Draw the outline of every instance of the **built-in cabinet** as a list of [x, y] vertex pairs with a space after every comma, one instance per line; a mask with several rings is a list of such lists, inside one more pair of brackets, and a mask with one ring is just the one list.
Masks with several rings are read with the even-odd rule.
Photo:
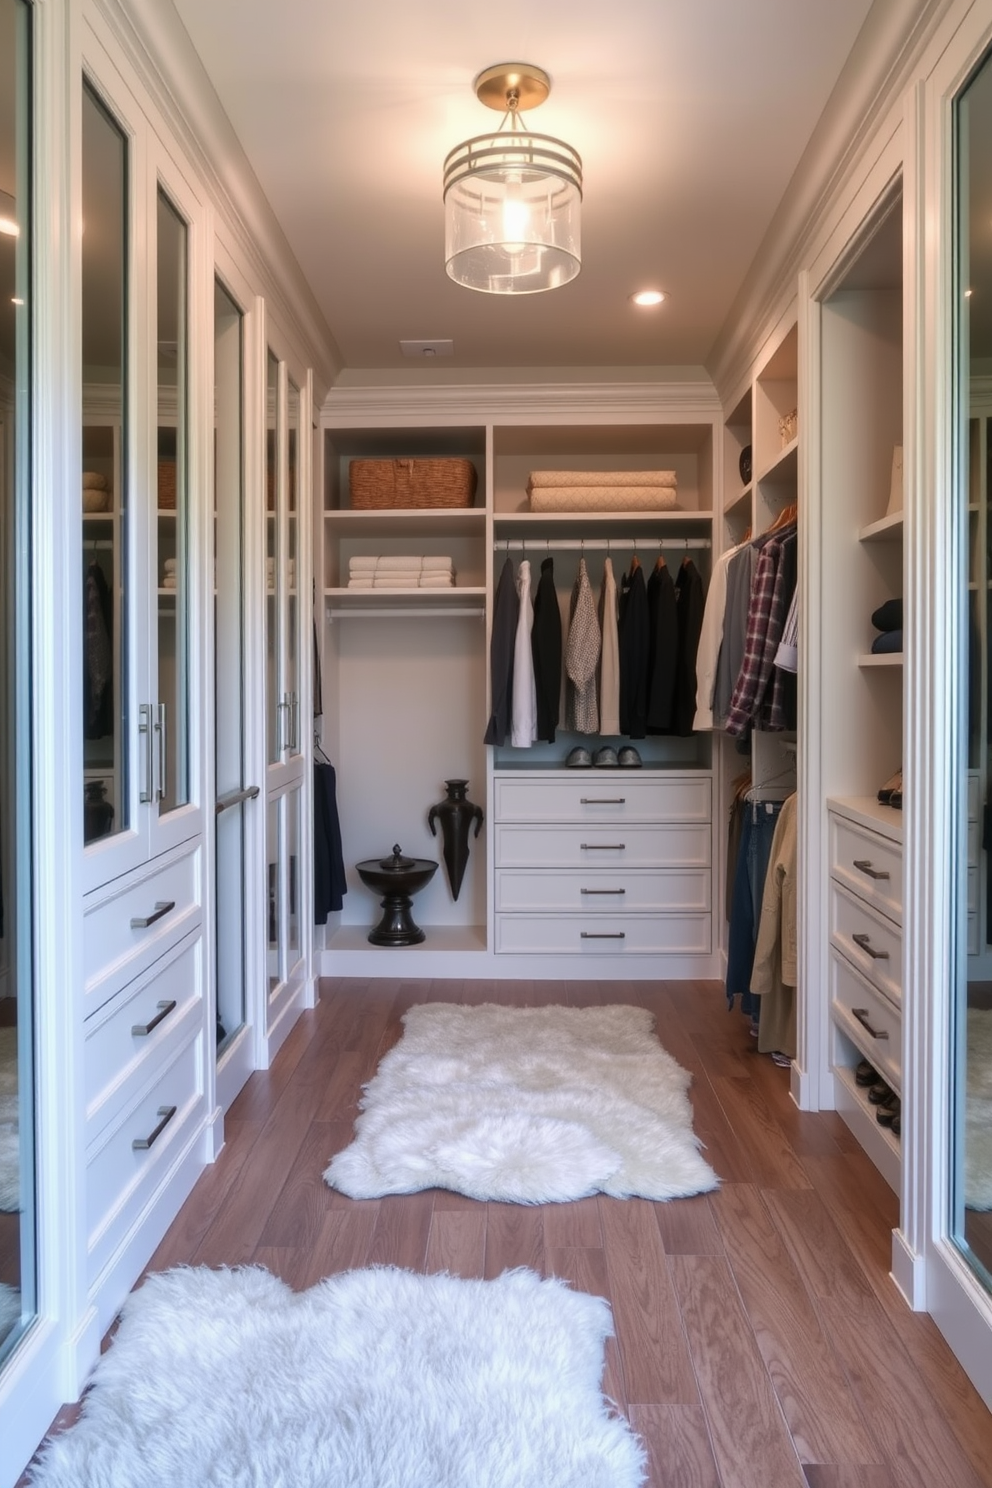
[[[322, 746], [335, 767], [348, 888], [342, 913], [329, 921], [321, 964], [325, 971], [394, 975], [400, 961], [436, 975], [533, 975], [531, 956], [544, 955], [547, 976], [559, 965], [579, 975], [605, 975], [623, 960], [625, 976], [654, 976], [659, 954], [672, 974], [710, 974], [718, 963], [711, 918], [714, 827], [710, 736], [655, 734], [635, 739], [566, 732], [528, 747], [483, 743], [490, 709], [489, 650], [495, 592], [504, 564], [530, 561], [532, 592], [544, 558], [551, 556], [565, 635], [571, 594], [582, 560], [597, 598], [607, 557], [618, 580], [635, 557], [645, 568], [693, 561], [707, 580], [712, 555], [717, 494], [713, 455], [715, 410], [703, 391], [693, 415], [633, 412], [607, 393], [592, 418], [583, 418], [581, 394], [572, 410], [541, 418], [542, 391], [534, 390], [532, 416], [493, 417], [501, 398], [494, 396], [483, 423], [437, 419], [438, 400], [417, 420], [367, 412], [361, 425], [336, 414], [333, 392], [324, 411], [324, 510], [319, 532], [324, 576], [324, 688], [337, 704], [325, 710]], [[427, 814], [451, 777], [468, 779], [470, 800], [483, 807], [486, 822], [456, 902], [442, 872], [417, 896], [414, 913], [427, 939], [409, 952], [368, 945], [378, 906], [355, 874], [356, 862], [388, 855], [395, 842], [410, 856], [439, 859], [439, 843], [429, 833]], [[454, 458], [470, 460], [476, 472], [474, 503], [463, 507], [354, 509], [350, 500], [349, 462], [358, 457], [383, 459]], [[675, 471], [677, 504], [669, 511], [534, 511], [526, 491], [531, 472], [543, 469]], [[450, 557], [456, 580], [451, 588], [349, 586], [353, 558]], [[621, 746], [633, 742], [643, 763], [636, 769], [567, 768], [572, 747]], [[597, 819], [597, 843], [584, 841], [591, 811]]]

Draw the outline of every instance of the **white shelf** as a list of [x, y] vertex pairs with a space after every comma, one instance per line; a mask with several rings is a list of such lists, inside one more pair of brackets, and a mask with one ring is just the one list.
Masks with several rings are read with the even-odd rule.
[[755, 483], [783, 483], [796, 481], [798, 473], [798, 458], [799, 438], [798, 433], [755, 478]]
[[727, 502], [724, 509], [724, 516], [732, 516], [742, 512], [745, 508], [749, 511], [753, 488], [750, 482], [739, 494]]
[[450, 588], [370, 589], [329, 588], [324, 591], [327, 618], [332, 620], [342, 615], [391, 615], [468, 614], [481, 616], [485, 613], [486, 591], [483, 587], [454, 586]]
[[858, 656], [858, 666], [863, 669], [885, 667], [902, 667], [904, 658], [902, 652], [892, 652], [890, 653], [864, 653]]
[[863, 797], [830, 797], [826, 803], [828, 808], [872, 830], [879, 831], [892, 840], [903, 842], [903, 822], [901, 810], [881, 803], [873, 796]]
[[411, 537], [436, 538], [460, 533], [470, 535], [484, 531], [486, 514], [483, 507], [468, 508], [426, 509], [421, 510], [399, 509], [368, 511], [345, 509], [324, 511], [325, 525], [342, 537], [379, 537], [386, 533], [393, 537]]
[[861, 528], [858, 535], [861, 542], [891, 541], [901, 538], [903, 530], [903, 512], [898, 512], [886, 516]]
[[695, 524], [708, 526], [712, 519], [712, 511], [673, 509], [630, 512], [602, 511], [540, 512], [521, 510], [511, 512], [497, 511], [493, 513], [494, 528], [539, 526], [543, 528], [579, 524], [585, 527], [605, 526], [632, 529], [638, 526], [657, 524], [662, 527]]

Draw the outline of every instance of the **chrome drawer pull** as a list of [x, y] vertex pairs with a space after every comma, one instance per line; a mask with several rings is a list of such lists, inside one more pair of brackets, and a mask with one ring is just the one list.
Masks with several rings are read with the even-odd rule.
[[870, 878], [874, 880], [887, 880], [891, 877], [889, 871], [885, 870], [878, 870], [872, 867], [871, 860], [853, 860], [853, 866]]
[[591, 932], [581, 931], [581, 938], [586, 939], [625, 939], [625, 932]]
[[870, 936], [866, 933], [853, 933], [851, 937], [854, 943], [873, 959], [889, 959], [889, 955], [888, 951], [874, 949], [870, 942]]
[[176, 1113], [177, 1107], [175, 1105], [159, 1107], [157, 1114], [162, 1118], [147, 1138], [137, 1138], [132, 1141], [132, 1150], [146, 1150], [151, 1148]]
[[133, 1024], [131, 1031], [133, 1036], [142, 1037], [149, 1035], [177, 1006], [176, 1000], [158, 1001], [157, 1006], [159, 1010], [154, 1018], [146, 1024]]
[[582, 843], [580, 849], [594, 851], [605, 850], [616, 851], [625, 849], [625, 843], [601, 844], [592, 844]]
[[580, 894], [585, 895], [598, 895], [602, 896], [619, 895], [624, 895], [626, 892], [625, 888], [601, 889], [594, 889], [580, 888]]
[[621, 797], [619, 798], [580, 798], [580, 804], [616, 804], [620, 805], [625, 804], [625, 798]]
[[150, 915], [143, 917], [133, 917], [130, 922], [130, 927], [134, 929], [147, 928], [160, 919], [175, 908], [175, 901], [157, 901], [154, 910]]
[[874, 1029], [869, 1021], [869, 1014], [868, 1009], [860, 1008], [851, 1008], [853, 1015], [864, 1027], [873, 1039], [879, 1040], [888, 1039], [889, 1035], [887, 1030], [878, 1031]]

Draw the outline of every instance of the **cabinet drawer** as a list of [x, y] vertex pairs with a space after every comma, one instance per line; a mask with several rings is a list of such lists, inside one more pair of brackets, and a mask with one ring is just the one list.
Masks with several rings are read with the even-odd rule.
[[899, 924], [902, 914], [902, 860], [901, 845], [832, 813], [830, 819], [829, 845], [831, 873], [859, 897], [872, 904]]
[[159, 957], [172, 944], [201, 924], [201, 856], [199, 842], [195, 840], [88, 896], [84, 901], [84, 948], [85, 1012], [87, 1016]]
[[495, 875], [496, 911], [523, 913], [546, 912], [581, 913], [587, 915], [710, 911], [710, 869], [622, 871], [598, 872], [591, 870], [585, 873], [552, 871], [499, 870]]
[[622, 867], [708, 867], [710, 859], [710, 828], [708, 823], [695, 825], [643, 825], [533, 826], [501, 824], [495, 828], [495, 862], [497, 867], [557, 867], [601, 870]]
[[537, 779], [495, 778], [495, 817], [497, 821], [578, 823], [617, 821], [702, 822], [710, 820], [711, 782], [706, 776], [646, 777], [628, 770], [592, 770], [570, 773], [568, 778], [553, 776]]
[[[170, 1160], [202, 1105], [202, 1037], [196, 1037], [180, 1049], [155, 1081], [117, 1122], [111, 1124], [87, 1150], [86, 1207], [88, 1242], [88, 1280], [92, 1286], [116, 1248], [151, 1199], [158, 1184], [164, 1179]], [[135, 1142], [151, 1142], [148, 1146], [134, 1146]]]
[[897, 1004], [901, 1000], [902, 966], [902, 947], [899, 929], [835, 882], [830, 890], [830, 933], [832, 945], [852, 962], [867, 980]]
[[699, 955], [711, 952], [711, 917], [703, 914], [639, 916], [604, 915], [591, 919], [578, 915], [497, 915], [496, 920], [496, 953], [569, 954], [618, 957], [641, 954]]
[[834, 1023], [863, 1054], [885, 1080], [896, 1090], [901, 1090], [901, 1061], [902, 1033], [900, 1013], [845, 961], [837, 952], [832, 950], [830, 954], [830, 980], [831, 1010]]
[[87, 1136], [88, 1142], [126, 1107], [148, 1080], [154, 1078], [154, 1068], [167, 1061], [177, 1045], [202, 1026], [202, 938], [196, 933], [155, 963], [151, 969], [128, 984], [124, 992], [97, 1011], [84, 1025], [85, 1048], [84, 1059]]

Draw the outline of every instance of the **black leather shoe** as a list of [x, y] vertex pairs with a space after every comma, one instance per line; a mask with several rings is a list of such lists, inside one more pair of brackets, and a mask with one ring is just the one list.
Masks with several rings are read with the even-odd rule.
[[876, 1120], [880, 1125], [891, 1127], [896, 1119], [901, 1118], [901, 1103], [899, 1097], [895, 1096], [892, 1101], [878, 1106], [876, 1110]]
[[880, 1082], [871, 1086], [868, 1090], [868, 1101], [875, 1105], [882, 1105], [888, 1102], [893, 1095], [893, 1091], [884, 1082]]
[[878, 1074], [874, 1067], [866, 1060], [861, 1060], [855, 1069], [855, 1082], [860, 1087], [867, 1087], [876, 1084], [879, 1080]]

